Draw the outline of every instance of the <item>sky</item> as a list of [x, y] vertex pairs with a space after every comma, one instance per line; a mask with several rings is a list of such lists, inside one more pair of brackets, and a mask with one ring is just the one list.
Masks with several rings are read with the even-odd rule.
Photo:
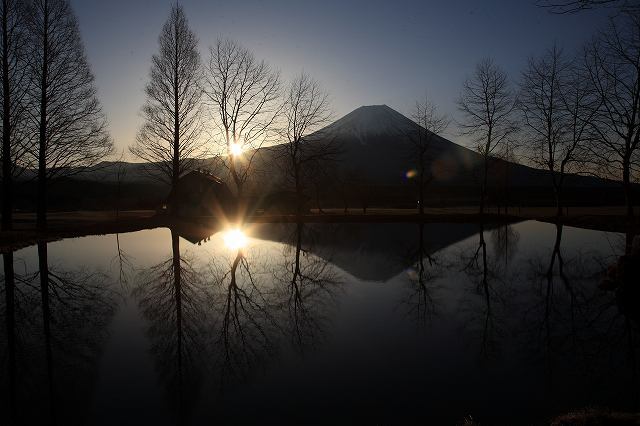
[[[303, 70], [318, 80], [330, 94], [335, 120], [362, 105], [385, 104], [408, 116], [416, 102], [426, 95], [454, 120], [458, 114], [455, 103], [462, 85], [480, 59], [490, 56], [507, 71], [513, 84], [517, 84], [529, 57], [541, 54], [555, 42], [569, 54], [574, 53], [600, 29], [606, 27], [610, 11], [605, 9], [585, 11], [577, 14], [556, 15], [536, 6], [536, 0], [429, 0], [361, 1], [249, 0], [245, 1], [181, 0], [192, 28], [199, 38], [199, 48], [204, 61], [208, 56], [208, 50], [218, 37], [228, 37], [241, 43], [282, 73], [283, 80], [287, 81]], [[99, 96], [108, 119], [117, 153], [134, 143], [136, 133], [141, 124], [140, 109], [144, 102], [144, 87], [148, 79], [151, 57], [158, 49], [158, 36], [174, 2], [166, 0], [71, 0], [78, 18], [86, 51], [94, 73]], [[462, 144], [454, 123], [444, 135]]]

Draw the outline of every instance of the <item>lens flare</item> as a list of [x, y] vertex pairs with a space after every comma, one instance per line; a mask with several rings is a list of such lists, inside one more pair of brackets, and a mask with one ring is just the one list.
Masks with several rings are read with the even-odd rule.
[[230, 147], [230, 154], [234, 156], [238, 156], [242, 154], [243, 153], [243, 149], [241, 145], [237, 143], [233, 143]]
[[405, 176], [407, 179], [411, 179], [417, 176], [418, 174], [417, 170], [413, 169], [411, 169], [406, 172]]
[[223, 239], [224, 243], [229, 249], [234, 250], [238, 250], [244, 248], [247, 244], [247, 238], [245, 234], [241, 230], [237, 229], [232, 229], [224, 232]]

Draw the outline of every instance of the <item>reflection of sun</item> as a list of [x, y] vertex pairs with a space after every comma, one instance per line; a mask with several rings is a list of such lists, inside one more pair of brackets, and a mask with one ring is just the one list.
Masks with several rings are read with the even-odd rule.
[[231, 229], [226, 231], [223, 236], [223, 240], [227, 248], [234, 250], [238, 250], [246, 246], [247, 242], [247, 238], [245, 234], [241, 230], [237, 229]]
[[243, 151], [243, 149], [241, 145], [237, 143], [232, 143], [234, 144], [231, 144], [229, 149], [231, 155], [236, 156], [241, 155]]

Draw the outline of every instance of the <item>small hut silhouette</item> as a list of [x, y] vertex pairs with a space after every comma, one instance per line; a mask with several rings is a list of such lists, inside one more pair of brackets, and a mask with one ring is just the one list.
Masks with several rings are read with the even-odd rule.
[[236, 199], [226, 184], [221, 179], [206, 171], [198, 169], [190, 172], [179, 178], [178, 182], [172, 189], [167, 199], [167, 208], [169, 213], [182, 217], [214, 216], [225, 217], [232, 215], [236, 209]]

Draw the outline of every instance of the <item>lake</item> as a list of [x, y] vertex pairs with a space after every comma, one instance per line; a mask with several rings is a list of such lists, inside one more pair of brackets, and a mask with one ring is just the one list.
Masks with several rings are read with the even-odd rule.
[[19, 424], [149, 424], [160, 425], [218, 423], [375, 424], [458, 424], [469, 417], [483, 424], [544, 424], [553, 416], [584, 407], [600, 406], [629, 411], [638, 410], [638, 303], [601, 288], [607, 270], [624, 252], [624, 235], [528, 221], [510, 225], [440, 224], [249, 224], [242, 235], [224, 230], [210, 235], [158, 229], [115, 235], [81, 237], [40, 244], [4, 254], [0, 306], [3, 327], [0, 331], [0, 383], [2, 395], [0, 416], [18, 419]]

